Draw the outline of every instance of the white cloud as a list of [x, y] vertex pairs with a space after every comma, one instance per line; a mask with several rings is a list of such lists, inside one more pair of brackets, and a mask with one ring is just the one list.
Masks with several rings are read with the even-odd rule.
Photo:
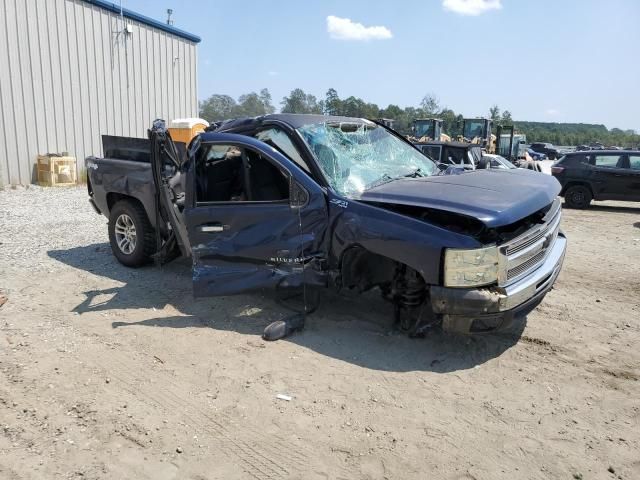
[[365, 41], [383, 39], [389, 39], [393, 37], [392, 32], [387, 28], [383, 26], [372, 26], [366, 27], [360, 23], [357, 23], [348, 18], [342, 18], [334, 16], [328, 16], [326, 20], [327, 24], [327, 31], [332, 39], [341, 40], [348, 40]]
[[502, 9], [501, 0], [443, 0], [442, 4], [444, 9], [463, 15], [477, 16], [491, 10], [497, 10]]
[[545, 111], [546, 115], [551, 116], [557, 116], [561, 113], [556, 109], [552, 108], [550, 108]]

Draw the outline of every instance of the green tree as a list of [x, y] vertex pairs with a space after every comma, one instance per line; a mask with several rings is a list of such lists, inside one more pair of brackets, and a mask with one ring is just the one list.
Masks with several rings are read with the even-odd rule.
[[226, 119], [233, 118], [237, 105], [236, 101], [231, 96], [219, 94], [214, 94], [207, 99], [199, 103], [199, 116], [204, 119], [210, 122], [214, 122]]
[[452, 137], [458, 134], [459, 127], [458, 126], [458, 119], [455, 112], [451, 109], [445, 108], [440, 112], [439, 117], [443, 122], [442, 131]]
[[275, 108], [272, 103], [272, 97], [268, 89], [267, 88], [263, 88], [260, 92], [260, 99], [264, 107], [264, 109], [266, 114], [271, 114], [275, 112]]
[[228, 95], [216, 94], [201, 102], [199, 106], [200, 116], [210, 122], [246, 116], [257, 116], [276, 112], [272, 104], [271, 96], [268, 89], [262, 89], [259, 94], [252, 92], [241, 95], [237, 101]]
[[502, 124], [509, 125], [513, 123], [512, 115], [510, 111], [509, 110], [505, 110], [502, 114], [500, 120]]
[[422, 110], [422, 114], [426, 117], [437, 115], [440, 111], [441, 108], [439, 99], [435, 94], [431, 93], [423, 97], [420, 103], [420, 107]]
[[336, 90], [331, 88], [325, 93], [324, 110], [325, 115], [342, 115], [342, 102], [340, 99]]
[[238, 103], [235, 113], [234, 111], [236, 117], [251, 117], [263, 115], [267, 113], [265, 106], [259, 95], [254, 92], [241, 95], [238, 99]]
[[489, 109], [490, 115], [490, 119], [494, 122], [498, 122], [500, 119], [500, 109], [498, 105], [494, 105]]
[[305, 93], [301, 88], [297, 88], [291, 91], [289, 97], [284, 97], [281, 103], [283, 113], [321, 114], [323, 113], [324, 102], [318, 102], [315, 96]]
[[384, 109], [379, 112], [381, 117], [384, 118], [394, 119], [395, 120], [401, 117], [404, 112], [403, 109], [396, 105], [391, 104]]

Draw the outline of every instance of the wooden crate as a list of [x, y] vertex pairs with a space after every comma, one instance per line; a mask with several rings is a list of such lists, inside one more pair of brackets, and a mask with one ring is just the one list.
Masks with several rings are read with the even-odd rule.
[[42, 186], [69, 186], [76, 185], [77, 181], [76, 165], [76, 161], [75, 157], [65, 156], [60, 157], [39, 155], [37, 158], [37, 176], [38, 184]]

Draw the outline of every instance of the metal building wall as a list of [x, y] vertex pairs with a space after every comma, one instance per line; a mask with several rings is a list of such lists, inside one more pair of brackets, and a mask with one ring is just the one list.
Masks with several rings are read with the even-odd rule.
[[[37, 154], [67, 152], [77, 158], [79, 171], [83, 166], [85, 156], [102, 154], [101, 134], [145, 137], [147, 129], [155, 117], [168, 119], [197, 116], [196, 44], [186, 39], [133, 20], [80, 0], [0, 0], [0, 186], [8, 184], [26, 184], [35, 180], [35, 163]], [[132, 33], [123, 33], [126, 24], [131, 25]]]

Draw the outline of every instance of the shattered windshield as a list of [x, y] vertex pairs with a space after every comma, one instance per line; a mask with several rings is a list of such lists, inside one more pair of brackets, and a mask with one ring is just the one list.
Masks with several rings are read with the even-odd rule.
[[317, 158], [320, 167], [328, 178], [331, 185], [341, 195], [357, 198], [364, 191], [382, 183], [403, 177], [431, 176], [438, 172], [435, 163], [415, 149], [383, 128], [373, 123], [337, 122], [328, 122], [305, 125], [297, 129]]

